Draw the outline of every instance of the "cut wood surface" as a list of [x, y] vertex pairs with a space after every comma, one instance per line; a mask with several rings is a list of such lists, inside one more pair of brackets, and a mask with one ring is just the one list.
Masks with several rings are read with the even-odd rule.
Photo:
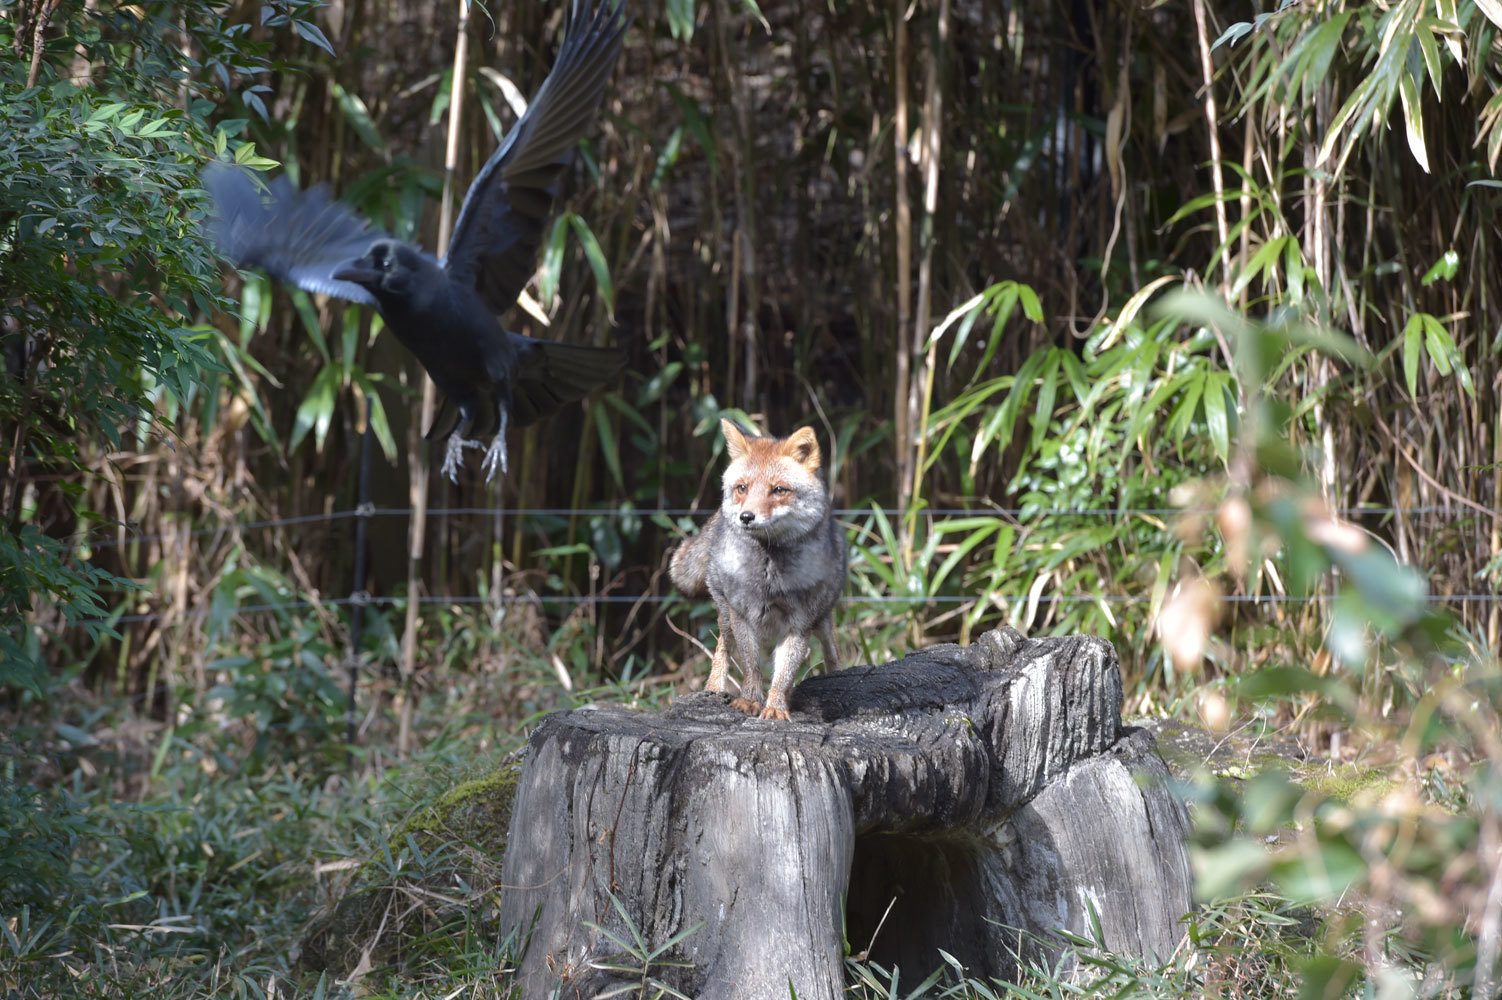
[[[1185, 809], [1164, 782], [1168, 774], [1148, 732], [1120, 724], [1121, 685], [1114, 647], [1095, 636], [1029, 639], [1001, 628], [966, 646], [934, 646], [894, 662], [810, 678], [793, 690], [791, 722], [756, 720], [731, 709], [725, 695], [693, 694], [658, 712], [614, 707], [552, 714], [533, 732], [517, 790], [502, 881], [502, 927], [518, 927], [528, 943], [519, 963], [524, 998], [590, 997], [648, 976], [694, 998], [786, 999], [791, 984], [800, 1000], [835, 1000], [843, 995], [845, 954], [869, 950], [872, 961], [902, 967], [902, 982], [915, 984], [939, 964], [941, 947], [964, 963], [969, 974], [1011, 979], [1021, 955], [1056, 951], [1059, 928], [1089, 937], [1093, 910], [1111, 950], [1167, 956], [1181, 938], [1179, 918], [1191, 908]], [[642, 973], [632, 951], [649, 953], [686, 932]]]

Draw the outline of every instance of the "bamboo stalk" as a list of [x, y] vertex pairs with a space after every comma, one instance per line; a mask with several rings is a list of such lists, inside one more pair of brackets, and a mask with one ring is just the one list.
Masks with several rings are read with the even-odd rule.
[[910, 409], [917, 409], [915, 453], [910, 494], [915, 506], [922, 495], [923, 470], [926, 457], [927, 425], [931, 412], [936, 362], [936, 344], [929, 335], [932, 293], [934, 222], [937, 203], [943, 98], [941, 86], [942, 56], [949, 34], [950, 0], [940, 0], [938, 18], [933, 39], [926, 50], [923, 163], [924, 181], [923, 212], [920, 235], [921, 249], [918, 277], [918, 293], [915, 327], [926, 343], [920, 374], [922, 382], [921, 403], [915, 398]]
[[[912, 297], [910, 281], [912, 229], [911, 208], [907, 187], [908, 104], [907, 83], [908, 18], [912, 9], [906, 7], [906, 0], [894, 0], [896, 17], [893, 68], [895, 90], [894, 145], [897, 324], [893, 404], [898, 486], [898, 508], [906, 508], [909, 502], [914, 467], [908, 421], [913, 330]], [[911, 543], [904, 520], [900, 528], [903, 568], [911, 561]]]
[[[749, 411], [757, 409], [758, 389], [758, 344], [759, 284], [755, 246], [755, 215], [753, 195], [757, 187], [753, 157], [754, 144], [750, 108], [751, 100], [743, 75], [739, 70], [728, 43], [727, 24], [730, 15], [722, 0], [715, 7], [717, 39], [735, 121], [735, 142], [729, 149], [734, 159], [735, 168], [732, 180], [736, 214], [732, 251], [733, 263], [732, 286], [726, 321], [733, 338], [738, 332], [742, 354], [740, 405]], [[735, 283], [738, 279], [744, 300], [736, 316], [737, 297]]]
[[1222, 164], [1222, 152], [1219, 137], [1219, 116], [1213, 88], [1214, 70], [1207, 27], [1204, 0], [1194, 0], [1192, 4], [1204, 86], [1203, 104], [1207, 125], [1208, 138], [1211, 154], [1211, 169], [1213, 189], [1216, 195], [1215, 210], [1218, 240], [1221, 247], [1221, 292], [1228, 302], [1231, 285], [1229, 249], [1226, 245], [1229, 229], [1224, 197], [1225, 189]]
[[[400, 670], [404, 688], [408, 688], [415, 670], [416, 643], [420, 620], [418, 599], [425, 542], [430, 477], [427, 456], [422, 446], [421, 432], [433, 421], [436, 393], [434, 383], [425, 372], [421, 376], [423, 387], [420, 417], [409, 433], [408, 459], [410, 474], [409, 494], [413, 513], [410, 523], [406, 613], [402, 640]], [[459, 15], [450, 89], [444, 171], [437, 246], [445, 247], [451, 234], [455, 180], [458, 163], [467, 60], [467, 31], [470, 5], [469, 0], [459, 0]], [[404, 756], [410, 748], [412, 707], [409, 690], [403, 691], [397, 751]]]

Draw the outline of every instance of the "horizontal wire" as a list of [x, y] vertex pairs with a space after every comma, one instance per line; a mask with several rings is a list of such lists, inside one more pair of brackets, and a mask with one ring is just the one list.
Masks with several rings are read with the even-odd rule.
[[[460, 595], [451, 597], [431, 596], [417, 598], [419, 605], [487, 605], [516, 606], [537, 604], [596, 605], [694, 603], [690, 598], [664, 595], [530, 596], [509, 595], [498, 598], [481, 595]], [[853, 596], [840, 597], [841, 604], [903, 604], [1026, 603], [1035, 599], [1027, 595], [935, 595], [930, 597], [894, 595]], [[247, 605], [226, 609], [225, 616], [286, 610], [304, 610], [359, 604], [406, 606], [407, 598], [362, 596]], [[85, 619], [68, 623], [68, 627], [105, 626], [203, 618], [215, 613], [213, 609], [194, 609], [189, 611], [152, 613]], [[1038, 595], [1037, 604], [1141, 604], [1153, 600], [1147, 595]], [[1299, 604], [1328, 599], [1320, 596], [1276, 595], [1222, 595], [1216, 601], [1231, 604]], [[1423, 600], [1429, 604], [1502, 601], [1502, 594], [1462, 594], [1458, 595], [1428, 595]]]
[[[889, 518], [906, 516], [937, 517], [1045, 518], [1071, 516], [1106, 517], [1204, 515], [1216, 513], [1215, 508], [1040, 508], [920, 509], [912, 512], [890, 508], [835, 508], [834, 516], [847, 519], [878, 512]], [[361, 517], [411, 517], [413, 508], [378, 508], [372, 507], [242, 522], [230, 521], [211, 528], [194, 529], [182, 535], [168, 532], [130, 535], [125, 538], [76, 539], [72, 543], [98, 549], [158, 541], [171, 537], [199, 537], [229, 531], [248, 531]], [[558, 508], [451, 507], [427, 509], [427, 516], [501, 516], [509, 518], [570, 518], [580, 515], [623, 518], [661, 516], [675, 517], [708, 516], [714, 508], [588, 509]], [[1440, 504], [1411, 507], [1366, 507], [1337, 509], [1336, 513], [1342, 517], [1444, 514], [1478, 516], [1472, 511]], [[1502, 510], [1490, 510], [1493, 516], [1502, 515]]]

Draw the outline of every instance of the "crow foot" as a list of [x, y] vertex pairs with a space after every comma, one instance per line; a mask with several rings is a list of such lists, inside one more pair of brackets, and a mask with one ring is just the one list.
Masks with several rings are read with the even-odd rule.
[[465, 449], [482, 447], [483, 443], [477, 440], [465, 439], [457, 434], [453, 434], [448, 438], [445, 457], [440, 473], [454, 483], [458, 484], [458, 472], [463, 462], [463, 454]]
[[503, 429], [492, 441], [486, 453], [481, 469], [485, 470], [487, 483], [494, 479], [497, 469], [504, 475], [507, 473], [507, 452], [505, 434]]

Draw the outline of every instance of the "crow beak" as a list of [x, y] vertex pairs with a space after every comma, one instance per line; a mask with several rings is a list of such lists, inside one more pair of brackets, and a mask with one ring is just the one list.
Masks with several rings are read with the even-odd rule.
[[360, 258], [342, 265], [335, 269], [331, 275], [335, 280], [348, 281], [364, 287], [371, 286], [379, 281], [382, 272], [366, 264], [364, 259]]

